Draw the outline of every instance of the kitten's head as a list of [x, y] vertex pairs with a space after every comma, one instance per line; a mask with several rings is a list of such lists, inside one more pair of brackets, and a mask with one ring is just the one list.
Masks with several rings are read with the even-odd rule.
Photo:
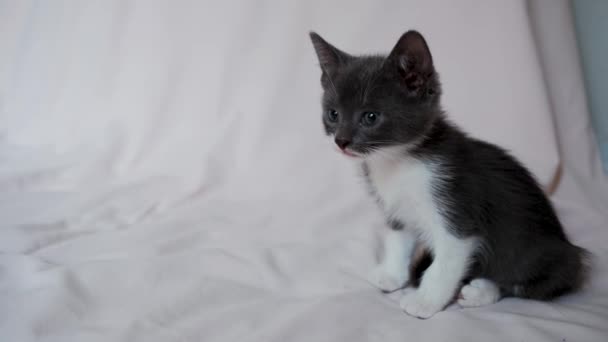
[[414, 146], [423, 139], [425, 135], [441, 112], [439, 101], [441, 89], [429, 49], [422, 35], [415, 31], [407, 31], [399, 40], [388, 56], [353, 56], [341, 51], [327, 42], [316, 33], [311, 32], [310, 36], [317, 54], [322, 71], [321, 82], [324, 91], [322, 99], [323, 113], [323, 123], [327, 134], [334, 137], [334, 141], [341, 151], [348, 155], [362, 157], [370, 155], [387, 147], [400, 146], [405, 148]]

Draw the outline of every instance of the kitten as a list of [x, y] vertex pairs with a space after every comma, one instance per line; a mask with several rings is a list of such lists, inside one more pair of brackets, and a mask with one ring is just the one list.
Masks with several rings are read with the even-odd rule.
[[585, 277], [587, 252], [569, 242], [551, 204], [528, 170], [504, 150], [494, 145], [469, 137], [445, 118], [440, 103], [441, 87], [428, 46], [421, 34], [415, 31], [407, 31], [399, 40], [388, 56], [352, 56], [335, 48], [314, 32], [310, 35], [322, 69], [321, 84], [324, 91], [322, 99], [324, 128], [344, 154], [359, 161], [371, 192], [386, 216], [387, 224], [382, 261], [370, 275], [370, 281], [381, 290], [389, 292], [402, 288], [410, 281], [408, 270], [416, 242], [428, 247], [434, 259], [422, 276], [419, 287], [405, 292], [399, 304], [409, 315], [427, 319], [442, 310], [455, 299], [462, 307], [474, 307], [493, 303], [506, 296], [547, 300], [580, 288]]

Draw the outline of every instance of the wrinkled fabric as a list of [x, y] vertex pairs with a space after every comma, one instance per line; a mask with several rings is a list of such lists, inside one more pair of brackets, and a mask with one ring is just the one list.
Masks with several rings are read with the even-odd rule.
[[[282, 1], [256, 2], [232, 0], [220, 3], [200, 1], [24, 1], [0, 1], [0, 304], [0, 334], [5, 341], [396, 341], [400, 340], [461, 341], [603, 341], [608, 335], [608, 211], [608, 183], [601, 171], [593, 144], [567, 2], [527, 5], [525, 1], [397, 1]], [[426, 35], [443, 82], [445, 109], [453, 120], [475, 136], [498, 143], [520, 158], [546, 187], [561, 176], [553, 200], [572, 240], [593, 251], [597, 263], [587, 289], [550, 303], [510, 299], [479, 309], [462, 309], [454, 305], [427, 321], [408, 317], [398, 307], [398, 294], [382, 295], [364, 280], [375, 260], [382, 217], [366, 193], [353, 162], [337, 154], [321, 129], [319, 69], [307, 34], [312, 28], [343, 50], [353, 53], [387, 52], [402, 32], [413, 27]]]

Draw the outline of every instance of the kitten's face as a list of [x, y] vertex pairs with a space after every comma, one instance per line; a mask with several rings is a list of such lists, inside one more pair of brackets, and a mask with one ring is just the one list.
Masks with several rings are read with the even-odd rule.
[[[323, 123], [327, 134], [333, 137], [336, 145], [343, 153], [355, 157], [364, 157], [390, 146], [411, 146], [422, 138], [439, 112], [438, 100], [439, 96], [439, 85], [426, 45], [419, 34], [407, 32], [402, 38], [389, 57], [375, 56], [355, 57], [344, 53], [330, 45], [315, 34], [311, 35], [323, 71], [321, 81], [324, 91], [322, 100], [323, 114]], [[425, 51], [421, 52], [411, 50], [422, 46]]]

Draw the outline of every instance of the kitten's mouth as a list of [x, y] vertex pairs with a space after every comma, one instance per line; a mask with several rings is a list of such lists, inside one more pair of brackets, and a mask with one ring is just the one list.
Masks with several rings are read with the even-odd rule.
[[349, 149], [338, 149], [341, 153], [349, 157], [353, 158], [357, 158], [361, 157], [361, 156], [353, 152], [348, 150]]

